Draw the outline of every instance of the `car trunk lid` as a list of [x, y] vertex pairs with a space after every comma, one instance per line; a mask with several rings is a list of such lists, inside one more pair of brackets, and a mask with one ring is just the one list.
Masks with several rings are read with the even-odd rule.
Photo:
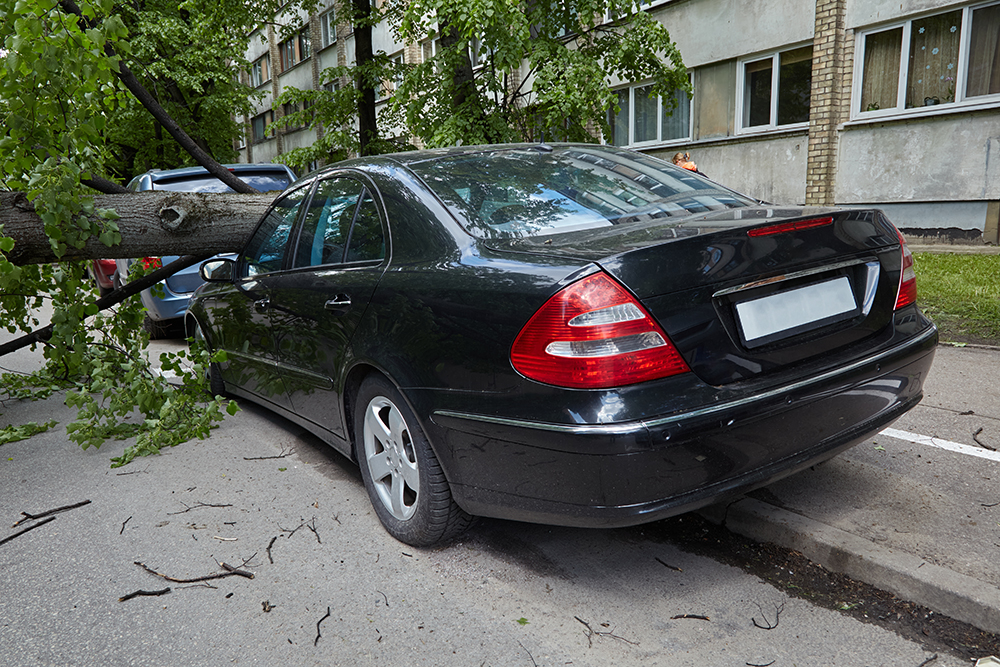
[[721, 385], [752, 378], [801, 362], [891, 330], [901, 268], [901, 255], [897, 232], [878, 210], [752, 208], [711, 212], [676, 223], [636, 220], [627, 226], [490, 243], [510, 250], [575, 257], [593, 262], [626, 286], [660, 324], [695, 374], [710, 384]]

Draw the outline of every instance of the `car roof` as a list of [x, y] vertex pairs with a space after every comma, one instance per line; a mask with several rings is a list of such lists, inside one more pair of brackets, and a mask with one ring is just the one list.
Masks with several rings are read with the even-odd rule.
[[302, 177], [300, 181], [305, 181], [339, 169], [389, 163], [405, 166], [447, 157], [534, 149], [543, 152], [549, 152], [577, 147], [615, 152], [635, 153], [621, 148], [603, 144], [577, 143], [512, 143], [510, 144], [493, 144], [449, 147], [406, 151], [355, 158], [351, 158], [322, 167]]
[[[221, 165], [233, 173], [241, 173], [279, 171], [289, 174], [294, 178], [294, 172], [284, 164], [276, 163], [237, 163]], [[166, 170], [152, 169], [135, 177], [147, 176], [153, 181], [190, 175], [207, 174], [208, 170], [201, 166], [193, 166]]]

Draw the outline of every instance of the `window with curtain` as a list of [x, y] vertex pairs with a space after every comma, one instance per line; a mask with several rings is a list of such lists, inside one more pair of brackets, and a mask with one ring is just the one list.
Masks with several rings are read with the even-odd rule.
[[1000, 94], [1000, 4], [990, 6], [976, 9], [972, 12], [972, 26], [970, 38], [969, 59], [966, 94], [968, 98]]
[[269, 60], [266, 54], [251, 64], [250, 76], [250, 83], [252, 87], [258, 87], [270, 80], [269, 65]]
[[747, 131], [757, 131], [808, 123], [811, 93], [812, 45], [775, 52], [764, 57], [740, 62], [739, 74], [742, 96], [742, 108], [740, 116], [740, 129]]
[[992, 2], [912, 19], [900, 25], [860, 32], [861, 68], [854, 106], [855, 114], [884, 113], [888, 111], [922, 110], [943, 105], [979, 104], [990, 101], [988, 96], [1000, 96], [1000, 2]]
[[691, 100], [684, 90], [676, 90], [674, 95], [665, 99], [652, 94], [652, 85], [647, 84], [620, 89], [616, 92], [619, 111], [609, 110], [608, 121], [613, 131], [607, 142], [617, 146], [658, 143], [690, 139], [690, 116]]

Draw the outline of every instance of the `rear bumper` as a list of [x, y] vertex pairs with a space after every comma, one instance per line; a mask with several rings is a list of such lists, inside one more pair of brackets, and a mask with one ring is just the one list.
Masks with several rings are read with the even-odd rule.
[[901, 344], [845, 366], [746, 397], [677, 414], [617, 424], [569, 425], [532, 422], [436, 409], [426, 427], [449, 477], [456, 502], [471, 514], [558, 525], [605, 527], [632, 525], [675, 515], [736, 496], [827, 459], [867, 439], [916, 405], [922, 397], [922, 384], [932, 362], [937, 333], [933, 327]]

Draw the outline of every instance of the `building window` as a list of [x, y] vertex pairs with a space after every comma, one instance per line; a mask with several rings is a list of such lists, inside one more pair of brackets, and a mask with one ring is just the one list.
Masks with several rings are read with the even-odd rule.
[[759, 131], [807, 123], [809, 119], [809, 109], [811, 89], [812, 57], [812, 46], [805, 46], [741, 62], [738, 70], [741, 112], [739, 126], [742, 131]]
[[266, 54], [253, 62], [250, 71], [250, 76], [251, 86], [255, 88], [260, 86], [270, 80], [269, 63], [269, 59]]
[[270, 126], [273, 121], [274, 117], [273, 111], [268, 110], [251, 118], [252, 134], [252, 139], [253, 143], [257, 143], [268, 138], [270, 134]]
[[304, 29], [289, 39], [279, 43], [279, 51], [281, 62], [281, 72], [285, 71], [308, 58], [310, 54], [310, 43], [308, 33], [308, 29]]
[[880, 115], [911, 109], [988, 101], [999, 100], [1000, 90], [1000, 2], [986, 5], [973, 6], [909, 20], [901, 24], [860, 32], [858, 39], [860, 73], [856, 75], [854, 113]]
[[493, 49], [484, 45], [478, 36], [474, 36], [470, 41], [469, 46], [469, 55], [471, 64], [474, 69], [480, 68], [489, 62], [493, 55]]
[[336, 30], [336, 21], [334, 8], [320, 15], [321, 48], [324, 48], [334, 43], [337, 39]]
[[308, 59], [311, 54], [311, 44], [309, 31], [307, 27], [298, 33], [297, 40], [300, 61]]
[[389, 98], [401, 86], [405, 71], [404, 66], [404, 57], [402, 52], [389, 57], [391, 69], [391, 78], [384, 81], [381, 92], [381, 99]]
[[675, 106], [671, 111], [669, 102], [651, 94], [652, 85], [644, 85], [616, 90], [619, 111], [610, 110], [608, 119], [612, 129], [611, 144], [618, 146], [687, 140], [691, 137], [690, 124], [690, 98], [684, 90], [677, 90], [674, 95]]

